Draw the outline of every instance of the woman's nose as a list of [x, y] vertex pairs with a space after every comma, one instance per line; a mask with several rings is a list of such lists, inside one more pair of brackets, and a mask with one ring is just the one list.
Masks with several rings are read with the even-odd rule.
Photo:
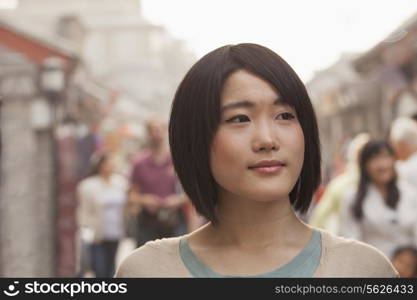
[[254, 128], [253, 141], [252, 140], [253, 145], [253, 149], [255, 152], [264, 151], [275, 151], [279, 149], [279, 144], [276, 135], [275, 128], [268, 122], [263, 122]]

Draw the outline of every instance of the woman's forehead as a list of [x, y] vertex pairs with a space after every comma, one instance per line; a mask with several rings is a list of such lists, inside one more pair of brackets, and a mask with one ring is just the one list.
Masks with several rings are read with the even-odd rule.
[[228, 98], [228, 96], [245, 96], [243, 95], [251, 96], [251, 95], [255, 96], [260, 94], [266, 96], [273, 98], [279, 98], [279, 93], [269, 82], [257, 75], [245, 70], [238, 70], [230, 75], [225, 81], [223, 86], [222, 93], [222, 98]]
[[222, 113], [230, 110], [243, 108], [244, 109], [251, 109], [256, 108], [260, 106], [275, 106], [279, 107], [284, 106], [291, 108], [292, 108], [289, 104], [285, 103], [281, 98], [278, 98], [272, 101], [269, 99], [247, 100], [248, 99], [237, 100], [239, 99], [234, 100], [230, 99], [223, 101], [221, 105], [221, 111]]
[[294, 108], [294, 105], [288, 101], [290, 99], [284, 99], [274, 86], [261, 77], [246, 70], [238, 70], [230, 75], [226, 80], [223, 87], [221, 95], [221, 109], [238, 108], [249, 108], [254, 107], [257, 105], [261, 105], [280, 106], [287, 105]]

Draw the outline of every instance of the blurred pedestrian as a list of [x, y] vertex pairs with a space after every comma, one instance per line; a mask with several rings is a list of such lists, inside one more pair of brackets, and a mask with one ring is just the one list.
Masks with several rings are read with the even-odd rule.
[[400, 179], [402, 179], [406, 181], [415, 188], [417, 194], [417, 122], [413, 119], [405, 117], [395, 119], [391, 127], [390, 135], [390, 139], [396, 154], [399, 160], [397, 163], [397, 168]]
[[397, 178], [394, 166], [395, 162], [395, 154], [390, 145], [385, 140], [370, 140], [363, 148], [359, 156], [360, 175], [359, 184], [357, 190], [347, 196], [343, 208], [342, 215], [341, 234], [370, 244], [382, 251], [386, 256], [391, 257], [395, 248], [399, 245], [417, 243], [417, 203], [414, 191], [410, 186]]
[[91, 171], [90, 175], [79, 183], [77, 190], [79, 205], [77, 212], [79, 229], [81, 235], [87, 243], [90, 243], [90, 249], [92, 269], [96, 277], [113, 277], [115, 269], [115, 259], [119, 244], [125, 233], [125, 210], [127, 190], [128, 186], [125, 178], [115, 172], [114, 156], [107, 153], [95, 153], [91, 158]]
[[414, 246], [402, 246], [395, 249], [392, 258], [392, 262], [394, 267], [402, 278], [413, 278], [417, 277], [417, 248]]
[[136, 232], [137, 246], [141, 246], [148, 241], [160, 238], [178, 236], [187, 232], [187, 225], [186, 204], [188, 199], [182, 191], [173, 167], [169, 150], [167, 138], [167, 123], [162, 117], [154, 115], [146, 121], [146, 126], [148, 137], [148, 146], [146, 150], [140, 154], [140, 158], [134, 163], [131, 179], [132, 191], [131, 202], [139, 207], [137, 217], [137, 228]]
[[359, 177], [358, 154], [363, 146], [370, 138], [368, 133], [360, 133], [353, 138], [347, 149], [346, 157], [347, 163], [346, 170], [341, 174], [336, 177], [329, 182], [320, 200], [315, 207], [312, 213], [309, 223], [314, 226], [328, 230], [335, 234], [339, 234], [340, 220], [340, 215], [342, 202], [346, 197], [347, 193], [357, 188], [357, 185]]
[[271, 50], [260, 45], [246, 43], [221, 47], [204, 56], [187, 73], [178, 88], [173, 101], [169, 127], [169, 138], [174, 166], [184, 189], [196, 208], [209, 222], [191, 233], [179, 237], [150, 241], [129, 255], [120, 265], [115, 277], [335, 277], [393, 277], [397, 275], [388, 258], [370, 246], [351, 240], [342, 239], [327, 232], [310, 227], [299, 219], [296, 212], [307, 212], [321, 178], [319, 137], [316, 117], [306, 89], [299, 77], [283, 59]]

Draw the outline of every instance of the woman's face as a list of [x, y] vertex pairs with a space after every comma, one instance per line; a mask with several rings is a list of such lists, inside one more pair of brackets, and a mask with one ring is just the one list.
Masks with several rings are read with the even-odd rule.
[[366, 169], [369, 175], [371, 180], [378, 185], [385, 184], [389, 183], [393, 178], [395, 173], [394, 168], [395, 160], [394, 156], [384, 149], [379, 153], [370, 159], [366, 164]]
[[288, 197], [300, 174], [304, 158], [304, 136], [294, 109], [283, 103], [278, 93], [271, 87], [269, 83], [245, 70], [239, 70], [229, 76], [224, 85], [221, 97], [221, 121], [212, 143], [210, 162], [212, 174], [219, 186], [219, 199], [230, 196], [257, 201], [270, 201]]
[[100, 174], [104, 175], [108, 175], [113, 173], [115, 168], [114, 167], [114, 159], [112, 156], [108, 156], [104, 161], [101, 166], [100, 169]]

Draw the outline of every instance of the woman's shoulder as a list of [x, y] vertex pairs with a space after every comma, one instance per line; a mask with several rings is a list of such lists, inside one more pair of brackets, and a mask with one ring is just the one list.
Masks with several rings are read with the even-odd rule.
[[413, 186], [412, 184], [407, 181], [403, 180], [405, 179], [400, 179], [397, 181], [397, 185], [400, 191], [400, 196], [410, 200], [412, 199], [412, 203], [413, 202], [417, 203], [417, 201], [415, 201], [415, 195], [417, 191], [417, 187]]
[[183, 236], [180, 237], [166, 238], [159, 239], [147, 242], [146, 244], [136, 249], [123, 260], [117, 269], [115, 277], [186, 277], [190, 276], [182, 262], [179, 251], [179, 244], [180, 240]]
[[97, 176], [93, 175], [95, 176], [90, 176], [83, 179], [79, 182], [77, 187], [78, 191], [83, 192], [85, 192], [97, 189], [97, 188], [99, 185], [99, 180], [98, 176]]
[[337, 236], [326, 231], [320, 229], [323, 242], [323, 252], [321, 266], [321, 277], [398, 277], [398, 274], [387, 257], [379, 250], [372, 246], [356, 240]]
[[117, 173], [113, 173], [111, 178], [112, 184], [113, 184], [118, 187], [126, 190], [128, 187], [129, 183], [125, 176], [122, 175]]

